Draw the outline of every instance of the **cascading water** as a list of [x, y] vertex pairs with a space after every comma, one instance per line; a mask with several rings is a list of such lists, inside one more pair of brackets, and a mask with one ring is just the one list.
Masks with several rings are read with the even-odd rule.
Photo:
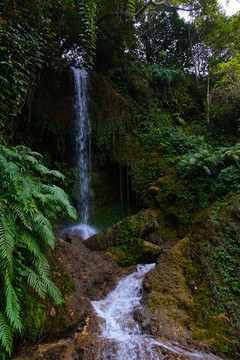
[[74, 105], [76, 120], [76, 160], [78, 165], [79, 171], [79, 178], [80, 190], [78, 198], [79, 209], [81, 212], [82, 218], [82, 222], [86, 224], [88, 223], [89, 215], [89, 207], [90, 203], [89, 192], [89, 137], [91, 130], [90, 122], [88, 114], [87, 103], [87, 94], [88, 74], [86, 70], [81, 69], [71, 68], [72, 70], [74, 80], [75, 98]]
[[78, 206], [81, 213], [82, 222], [65, 230], [67, 232], [73, 235], [79, 235], [86, 239], [97, 232], [94, 228], [88, 225], [90, 202], [90, 180], [89, 173], [90, 169], [89, 146], [89, 138], [91, 131], [91, 126], [88, 113], [87, 104], [88, 76], [87, 70], [81, 69], [77, 69], [71, 66], [71, 69], [74, 81], [74, 106], [76, 121], [76, 161], [78, 165], [79, 173], [79, 187]]
[[138, 325], [133, 318], [133, 311], [140, 307], [140, 303], [142, 296], [142, 288], [144, 275], [153, 268], [156, 264], [149, 264], [145, 265], [138, 265], [137, 271], [133, 273], [121, 280], [115, 290], [110, 293], [104, 300], [91, 302], [97, 315], [105, 321], [100, 326], [102, 333], [99, 339], [99, 346], [97, 352], [93, 358], [97, 360], [162, 360], [170, 358], [162, 354], [162, 348], [167, 349], [176, 354], [185, 356], [189, 359], [214, 360], [221, 360], [213, 355], [187, 351], [179, 347], [171, 345], [170, 343], [163, 343], [148, 335], [142, 333]]

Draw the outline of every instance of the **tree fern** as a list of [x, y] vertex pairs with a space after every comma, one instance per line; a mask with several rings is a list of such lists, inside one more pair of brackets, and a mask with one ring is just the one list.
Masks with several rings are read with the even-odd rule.
[[44, 253], [54, 247], [55, 240], [50, 221], [50, 216], [57, 216], [61, 211], [72, 217], [76, 218], [76, 211], [71, 205], [67, 196], [62, 189], [54, 185], [49, 185], [44, 182], [49, 177], [64, 179], [63, 175], [57, 171], [46, 168], [41, 162], [41, 155], [21, 146], [11, 149], [0, 145], [0, 272], [0, 347], [4, 348], [7, 353], [11, 353], [12, 335], [14, 331], [21, 331], [21, 300], [18, 295], [23, 293], [22, 285], [26, 291], [26, 279], [28, 286], [32, 289], [43, 299], [48, 293], [58, 304], [62, 301], [60, 292], [51, 280], [50, 268]]

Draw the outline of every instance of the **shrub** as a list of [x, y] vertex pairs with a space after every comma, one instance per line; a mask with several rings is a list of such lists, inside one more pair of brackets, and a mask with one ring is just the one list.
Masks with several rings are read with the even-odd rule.
[[49, 219], [57, 216], [61, 211], [65, 211], [69, 216], [75, 218], [76, 214], [74, 209], [70, 204], [67, 196], [61, 188], [46, 183], [48, 177], [53, 177], [57, 179], [63, 179], [63, 175], [57, 171], [52, 171], [41, 164], [41, 155], [27, 148], [20, 146], [11, 149], [0, 145], [0, 171], [1, 175], [0, 182], [0, 344], [6, 353], [11, 353], [12, 344], [14, 331], [21, 332], [23, 327], [21, 320], [21, 300], [26, 290], [33, 289], [42, 299], [48, 294], [58, 303], [62, 302], [60, 291], [51, 280], [50, 268], [46, 256], [48, 251], [54, 247], [55, 239]]

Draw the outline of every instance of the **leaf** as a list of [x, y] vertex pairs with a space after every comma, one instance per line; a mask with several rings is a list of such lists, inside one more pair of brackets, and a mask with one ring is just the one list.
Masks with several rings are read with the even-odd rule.
[[1, 311], [0, 312], [0, 337], [1, 343], [5, 350], [10, 354], [11, 354], [12, 350], [12, 343], [13, 339], [12, 334], [12, 330], [10, 326], [9, 326], [5, 317]]

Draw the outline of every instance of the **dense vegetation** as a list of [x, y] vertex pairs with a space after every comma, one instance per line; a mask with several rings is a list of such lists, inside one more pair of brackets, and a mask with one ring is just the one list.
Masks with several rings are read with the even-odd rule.
[[[178, 221], [178, 236], [183, 237], [191, 228], [193, 218], [202, 211], [228, 205], [239, 196], [240, 164], [239, 124], [240, 114], [240, 43], [239, 39], [240, 13], [228, 18], [215, 1], [169, 1], [161, 2], [137, 0], [57, 0], [2, 0], [1, 4], [0, 29], [0, 142], [0, 264], [0, 358], [11, 354], [14, 335], [25, 331], [20, 311], [28, 303], [39, 301], [49, 293], [57, 303], [61, 302], [60, 292], [51, 280], [47, 257], [55, 242], [50, 220], [64, 212], [75, 219], [76, 214], [63, 190], [56, 186], [64, 177], [57, 171], [47, 169], [45, 159], [38, 153], [29, 149], [29, 138], [21, 131], [21, 127], [34, 129], [31, 109], [34, 105], [35, 95], [45, 71], [59, 74], [70, 65], [85, 66], [102, 74], [102, 94], [94, 94], [98, 110], [92, 110], [93, 129], [92, 138], [95, 161], [105, 170], [112, 163], [120, 178], [119, 188], [121, 202], [137, 202], [138, 207], [152, 206], [165, 212], [171, 203], [171, 216]], [[228, 295], [235, 300], [239, 290], [237, 263], [239, 265], [239, 243], [235, 235], [231, 246], [224, 241], [217, 245], [218, 251], [213, 260], [217, 267], [222, 263], [220, 278], [225, 278]], [[229, 311], [222, 303], [226, 300], [222, 287], [219, 296], [214, 293], [219, 311]], [[192, 21], [186, 21], [179, 16], [178, 9], [190, 10]], [[56, 166], [56, 155], [48, 149], [48, 164]], [[235, 311], [230, 320], [233, 327], [239, 332], [239, 322]], [[57, 164], [65, 174], [70, 172], [62, 164]], [[199, 249], [198, 257], [206, 265], [203, 255]], [[32, 133], [32, 143], [37, 142], [37, 136]], [[205, 252], [209, 254], [209, 244], [204, 244]], [[178, 208], [178, 212], [173, 214], [173, 207]], [[65, 180], [71, 185], [70, 177]]]

